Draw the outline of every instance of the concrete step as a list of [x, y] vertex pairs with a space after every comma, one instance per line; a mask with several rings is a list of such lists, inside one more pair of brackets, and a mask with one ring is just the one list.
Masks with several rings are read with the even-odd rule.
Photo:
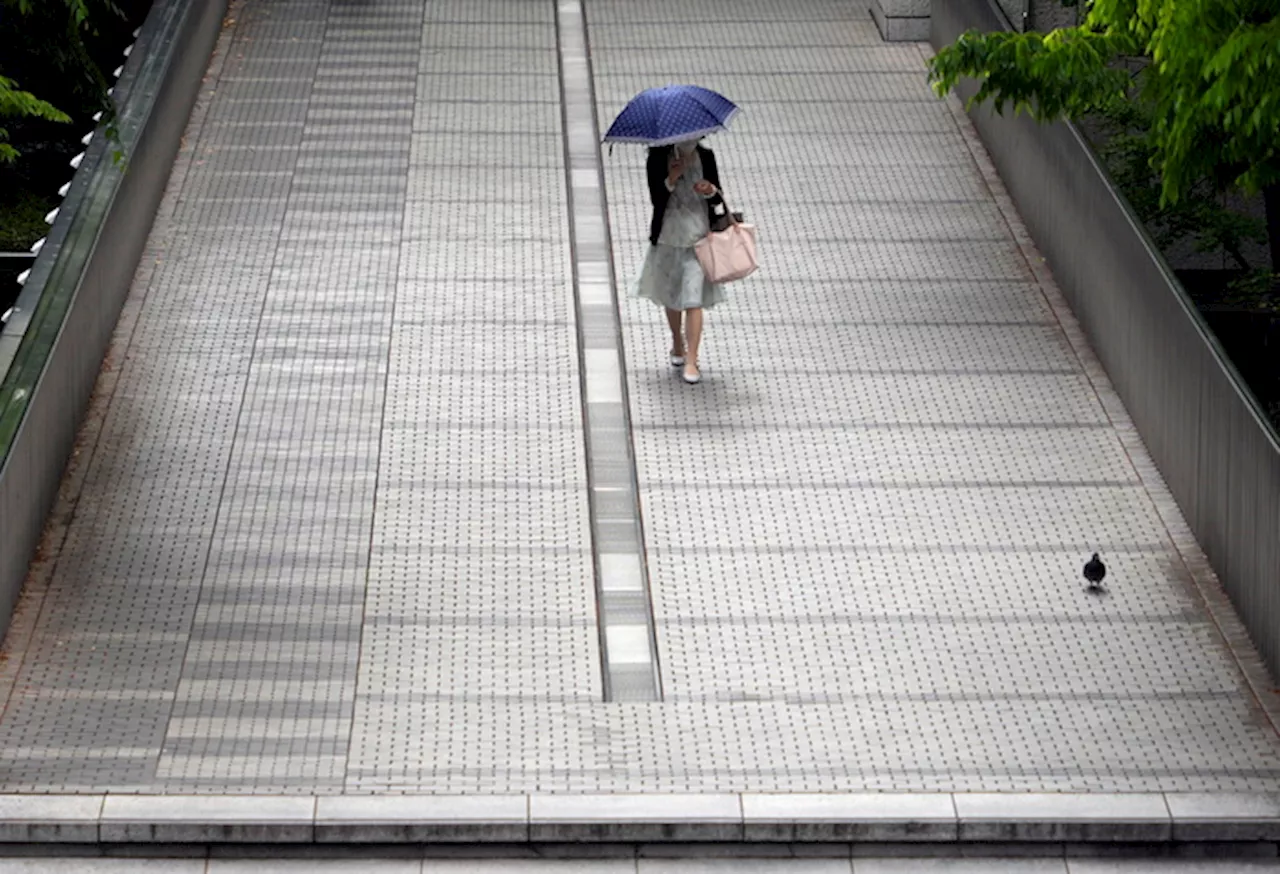
[[477, 855], [470, 853], [354, 853], [324, 854], [313, 846], [311, 854], [264, 852], [255, 848], [245, 855], [232, 846], [218, 853], [184, 855], [174, 852], [96, 858], [66, 854], [12, 860], [0, 858], [0, 872], [7, 874], [246, 874], [442, 874], [724, 874], [1176, 874], [1272, 874], [1280, 868], [1280, 860], [1224, 859], [1172, 860], [1148, 857], [1068, 859], [1001, 857], [927, 858], [897, 855], [848, 858], [813, 857], [797, 858], [772, 855], [710, 858], [687, 856], [613, 856]]
[[1280, 840], [1280, 794], [1190, 793], [1082, 794], [971, 793], [488, 795], [336, 795], [314, 796], [138, 795], [110, 794], [0, 796], [0, 843], [148, 844], [670, 844], [983, 845], [1129, 845], [1153, 847], [1198, 844], [1276, 845]]

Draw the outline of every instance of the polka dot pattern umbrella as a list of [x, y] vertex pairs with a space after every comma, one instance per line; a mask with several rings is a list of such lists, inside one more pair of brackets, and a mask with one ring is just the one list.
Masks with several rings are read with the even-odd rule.
[[604, 138], [604, 142], [638, 143], [653, 146], [667, 145], [704, 136], [727, 128], [729, 121], [740, 110], [733, 102], [714, 91], [694, 85], [668, 85], [645, 90], [633, 98], [614, 120]]

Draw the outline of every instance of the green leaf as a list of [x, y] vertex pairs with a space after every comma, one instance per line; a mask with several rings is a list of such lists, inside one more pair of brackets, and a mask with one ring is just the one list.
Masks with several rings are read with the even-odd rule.
[[[1081, 117], [1131, 101], [1146, 108], [1150, 166], [1158, 175], [1161, 204], [1169, 205], [1184, 197], [1203, 179], [1227, 179], [1250, 192], [1280, 173], [1280, 0], [1094, 0], [1081, 25], [1044, 34], [968, 33], [938, 52], [929, 66], [934, 92], [944, 96], [964, 78], [981, 83], [973, 102], [1027, 109], [1040, 121]], [[1132, 78], [1124, 63], [1135, 58], [1143, 62]]]

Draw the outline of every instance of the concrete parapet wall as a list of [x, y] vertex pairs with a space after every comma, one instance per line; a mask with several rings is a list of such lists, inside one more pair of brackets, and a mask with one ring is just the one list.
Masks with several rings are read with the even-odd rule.
[[[1212, 333], [1076, 127], [1065, 122], [1041, 126], [1027, 116], [998, 115], [985, 105], [969, 113], [1008, 191], [1111, 380], [1212, 568], [1184, 568], [1200, 582], [1211, 611], [1221, 610], [1215, 574], [1273, 674], [1280, 674], [1280, 439]], [[1006, 27], [992, 0], [934, 0], [931, 37], [934, 47], [945, 46], [970, 27], [990, 32]], [[959, 91], [964, 100], [976, 92], [976, 83], [966, 82]]]
[[930, 0], [870, 0], [869, 10], [883, 38], [887, 41], [925, 41], [929, 39]]
[[166, 184], [179, 143], [227, 7], [225, 0], [156, 0], [114, 91], [118, 109], [119, 143], [111, 143], [99, 132], [83, 159], [58, 216], [0, 340], [0, 587], [0, 624], [6, 627], [61, 481], [63, 471]]

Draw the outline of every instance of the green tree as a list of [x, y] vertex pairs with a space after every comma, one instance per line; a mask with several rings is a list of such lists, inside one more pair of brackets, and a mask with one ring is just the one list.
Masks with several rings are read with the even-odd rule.
[[1081, 25], [1048, 33], [966, 33], [931, 59], [930, 77], [937, 94], [944, 95], [966, 76], [980, 81], [971, 103], [990, 100], [999, 113], [1009, 104], [1041, 121], [1079, 118], [1094, 113], [1117, 114], [1126, 100], [1139, 103], [1150, 126], [1145, 131], [1151, 166], [1159, 177], [1161, 206], [1175, 205], [1207, 180], [1220, 191], [1235, 187], [1249, 194], [1263, 193], [1273, 272], [1280, 274], [1280, 0], [1093, 0]]
[[11, 163], [18, 157], [18, 151], [11, 143], [5, 120], [31, 118], [63, 123], [73, 120], [66, 112], [26, 88], [36, 85], [19, 84], [9, 66], [17, 67], [28, 73], [38, 69], [46, 87], [50, 80], [71, 84], [70, 93], [109, 112], [111, 108], [107, 95], [108, 84], [86, 45], [85, 36], [96, 32], [92, 23], [96, 11], [120, 15], [119, 9], [109, 0], [0, 0], [0, 41], [5, 43], [0, 59], [0, 164]]
[[[57, 122], [70, 122], [70, 117], [47, 102], [26, 91], [19, 89], [14, 81], [4, 76], [0, 76], [0, 122], [7, 118], [20, 117], [35, 117]], [[12, 163], [18, 156], [18, 151], [8, 142], [9, 136], [8, 129], [0, 125], [0, 163]]]

